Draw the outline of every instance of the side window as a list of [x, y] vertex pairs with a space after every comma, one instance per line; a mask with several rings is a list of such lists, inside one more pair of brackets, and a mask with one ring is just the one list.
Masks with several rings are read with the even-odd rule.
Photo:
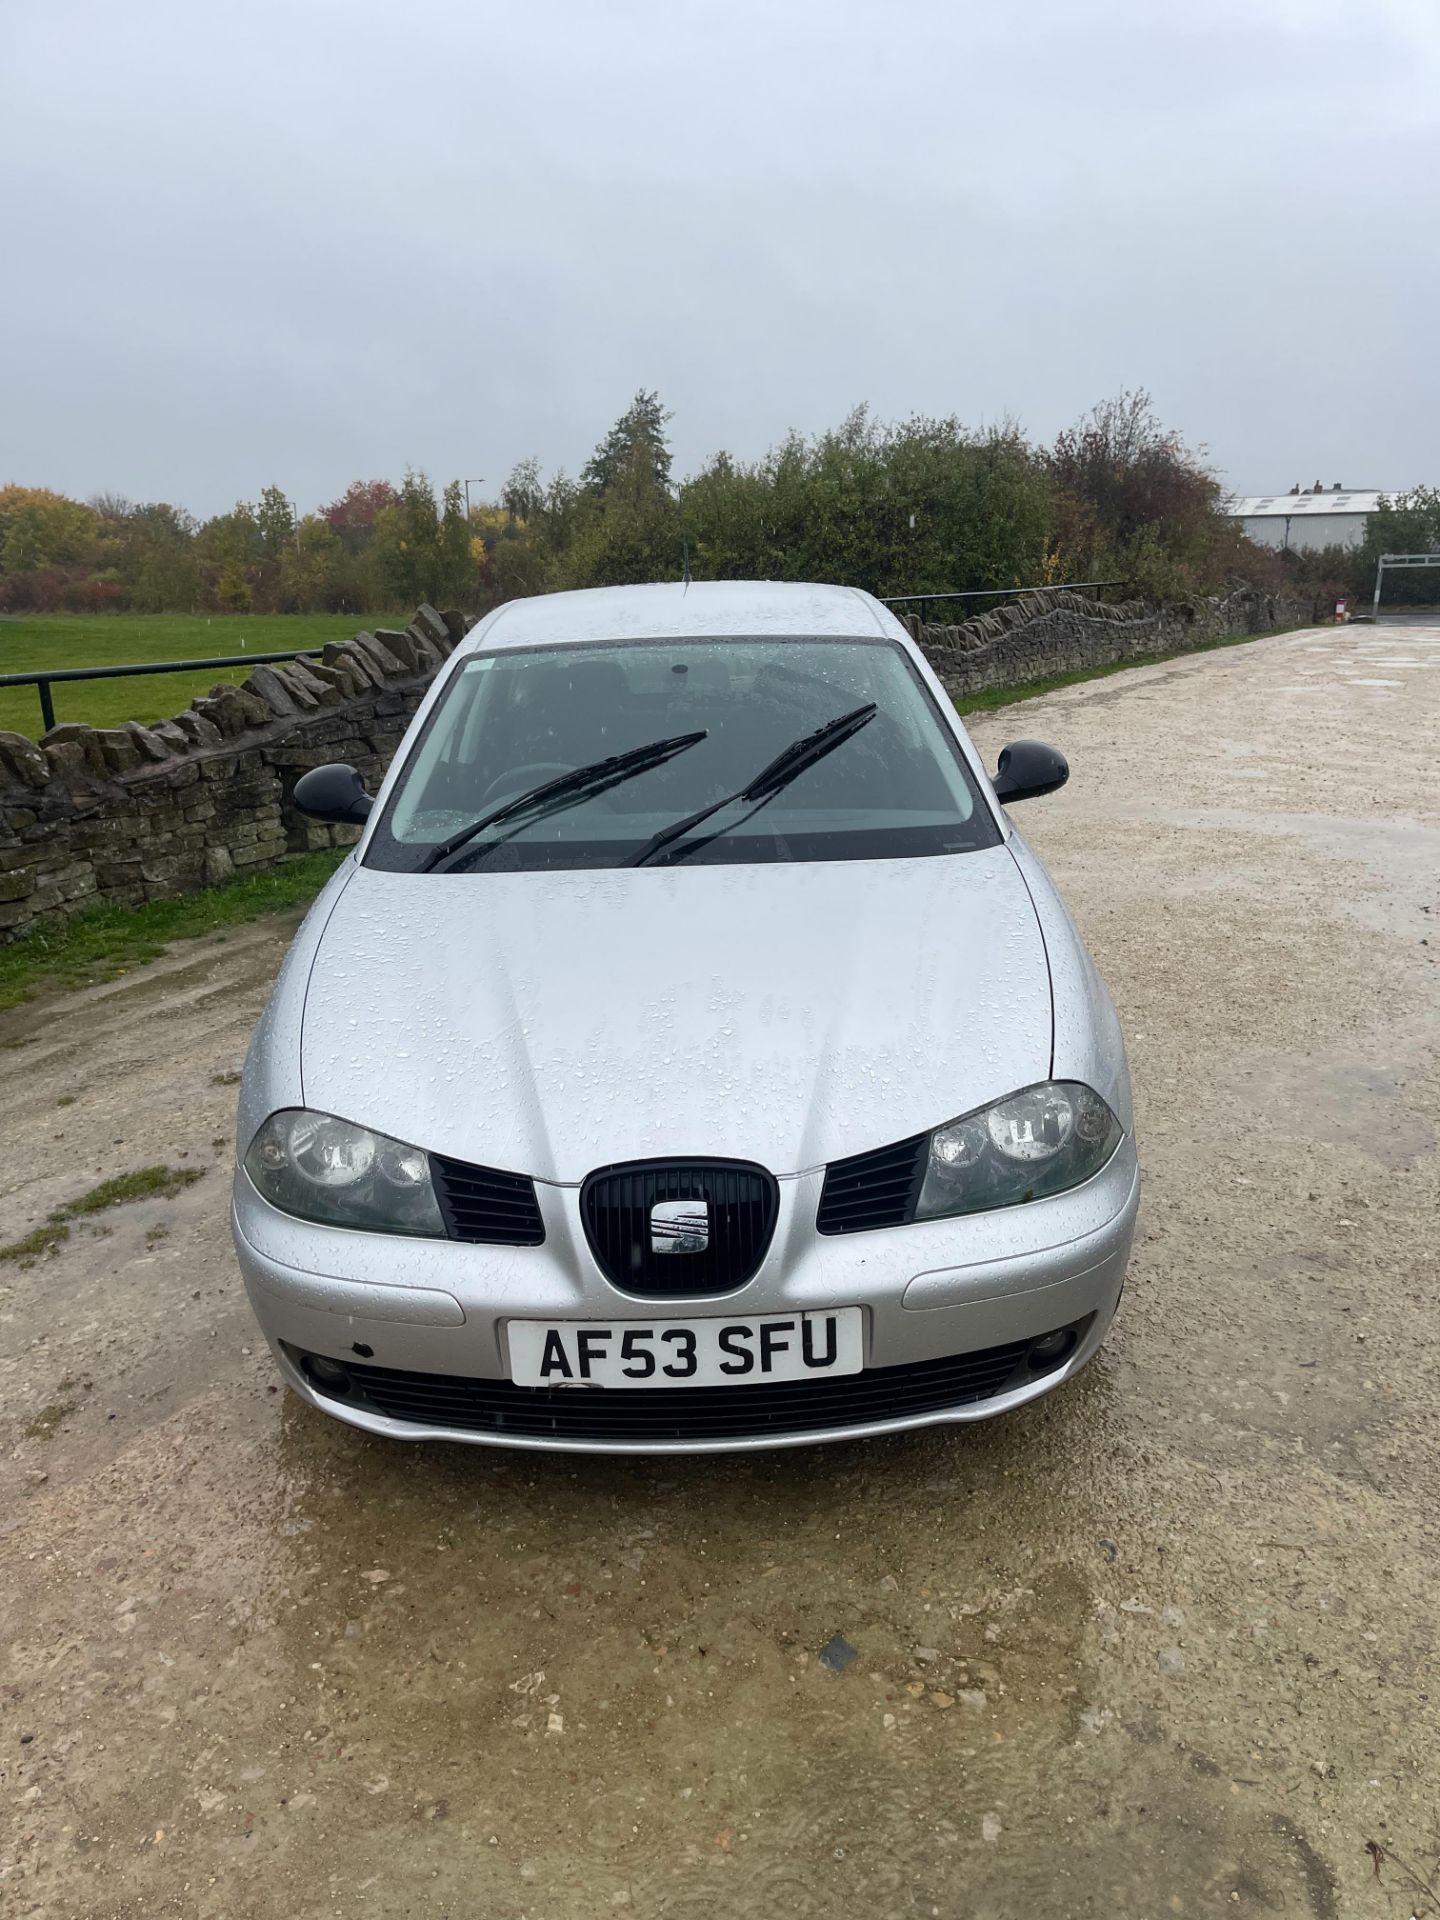
[[503, 731], [504, 715], [513, 686], [513, 675], [500, 670], [488, 672], [481, 677], [469, 705], [456, 745], [453, 760], [457, 772], [463, 769], [468, 776], [485, 758], [488, 740], [498, 731]]
[[428, 736], [423, 740], [395, 807], [395, 832], [405, 835], [430, 828], [437, 837], [449, 829], [445, 816], [464, 812], [473, 792], [473, 769], [478, 756], [487, 712], [494, 706], [491, 687], [493, 658], [483, 656], [468, 663], [445, 697]]

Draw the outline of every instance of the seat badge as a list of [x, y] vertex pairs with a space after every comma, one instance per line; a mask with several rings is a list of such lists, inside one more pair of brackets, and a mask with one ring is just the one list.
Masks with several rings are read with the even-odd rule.
[[651, 1207], [650, 1218], [651, 1251], [654, 1255], [699, 1253], [708, 1250], [710, 1225], [708, 1202], [702, 1198], [657, 1202]]

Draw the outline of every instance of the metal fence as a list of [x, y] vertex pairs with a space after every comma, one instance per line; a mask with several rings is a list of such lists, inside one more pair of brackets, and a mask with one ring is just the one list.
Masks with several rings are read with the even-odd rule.
[[971, 600], [983, 598], [998, 599], [1067, 591], [1098, 590], [1123, 586], [1125, 582], [1119, 579], [1090, 582], [1066, 582], [1037, 586], [1023, 586], [1010, 588], [906, 595], [885, 598], [883, 604], [893, 608], [940, 601]]
[[1386, 553], [1379, 556], [1371, 612], [1372, 618], [1378, 618], [1386, 569], [1440, 569], [1440, 552], [1422, 553]]
[[51, 690], [52, 684], [180, 672], [204, 672], [211, 669], [277, 663], [303, 658], [319, 658], [324, 648], [307, 648], [273, 652], [210, 657], [200, 659], [86, 668], [63, 669], [0, 675], [0, 687], [35, 686], [38, 691], [44, 729], [48, 730], [57, 724]]

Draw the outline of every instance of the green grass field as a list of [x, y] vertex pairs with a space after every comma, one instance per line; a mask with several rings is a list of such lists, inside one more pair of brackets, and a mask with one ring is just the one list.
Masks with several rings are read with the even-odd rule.
[[[410, 615], [96, 615], [17, 615], [0, 617], [0, 673], [150, 662], [323, 646], [375, 625], [404, 627]], [[248, 669], [240, 667], [66, 684], [52, 688], [57, 720], [111, 726], [133, 719], [147, 724], [174, 715], [221, 680], [242, 681]], [[42, 728], [38, 690], [30, 687], [0, 688], [0, 728], [39, 738]]]

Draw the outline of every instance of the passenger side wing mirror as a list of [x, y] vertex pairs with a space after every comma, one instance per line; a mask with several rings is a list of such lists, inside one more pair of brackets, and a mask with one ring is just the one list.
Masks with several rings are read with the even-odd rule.
[[1004, 805], [1053, 792], [1065, 784], [1069, 776], [1068, 761], [1058, 749], [1045, 743], [1032, 740], [1018, 740], [1001, 749], [993, 785], [997, 797]]
[[372, 809], [373, 799], [365, 790], [360, 774], [350, 764], [332, 763], [311, 769], [297, 781], [293, 795], [295, 804], [306, 814], [315, 819], [336, 824], [363, 824]]

